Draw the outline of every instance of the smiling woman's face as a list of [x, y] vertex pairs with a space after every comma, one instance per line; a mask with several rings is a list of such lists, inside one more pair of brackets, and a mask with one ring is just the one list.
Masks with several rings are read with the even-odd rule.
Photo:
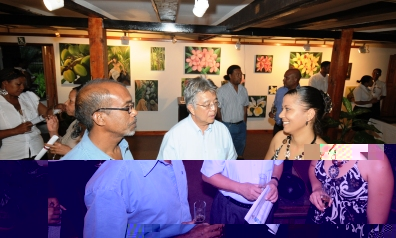
[[288, 134], [292, 134], [301, 129], [305, 127], [306, 121], [308, 120], [307, 111], [300, 103], [300, 101], [297, 95], [293, 94], [294, 95], [285, 95], [283, 99], [282, 110], [282, 111], [279, 116], [282, 120], [284, 128], [284, 132]]

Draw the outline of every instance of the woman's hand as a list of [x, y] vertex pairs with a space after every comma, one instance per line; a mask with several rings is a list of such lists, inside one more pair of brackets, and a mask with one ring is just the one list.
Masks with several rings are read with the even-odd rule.
[[[326, 208], [323, 203], [322, 198], [323, 194], [324, 196], [324, 191], [323, 193], [322, 189], [317, 189], [313, 191], [309, 199], [312, 204], [319, 210], [323, 212], [324, 212]], [[328, 207], [331, 207], [332, 201], [333, 200], [329, 197], [330, 199]]]
[[30, 132], [32, 127], [33, 127], [33, 124], [29, 121], [27, 122], [25, 122], [16, 127], [15, 129], [17, 132], [17, 134], [23, 134], [27, 132]]
[[51, 154], [64, 155], [68, 153], [72, 148], [66, 145], [62, 144], [58, 142], [56, 142], [52, 145], [49, 144], [45, 144], [45, 146], [49, 147], [49, 150]]
[[46, 118], [47, 126], [48, 130], [50, 133], [57, 134], [58, 132], [59, 126], [59, 122], [57, 116], [53, 115], [48, 115]]

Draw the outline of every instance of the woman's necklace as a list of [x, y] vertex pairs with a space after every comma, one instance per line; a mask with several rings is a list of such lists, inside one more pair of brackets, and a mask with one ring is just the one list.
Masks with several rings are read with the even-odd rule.
[[[332, 160], [333, 165], [330, 166], [328, 171], [329, 175], [332, 179], [335, 179], [339, 174], [339, 168], [343, 166], [342, 165], [348, 162], [348, 160], [344, 160], [340, 161], [336, 160], [336, 150], [333, 148], [335, 148], [336, 144], [334, 144], [327, 153], [328, 153], [329, 157], [330, 155]], [[331, 151], [334, 149], [334, 151], [332, 153]]]
[[[290, 149], [291, 135], [288, 135], [286, 139], [283, 140], [283, 144], [286, 144], [287, 143], [286, 149], [285, 160], [289, 160], [290, 154]], [[293, 159], [297, 160], [301, 160], [302, 159], [304, 155], [304, 151], [299, 155], [298, 155]], [[313, 144], [316, 142], [316, 133], [315, 136], [312, 142], [310, 143]]]

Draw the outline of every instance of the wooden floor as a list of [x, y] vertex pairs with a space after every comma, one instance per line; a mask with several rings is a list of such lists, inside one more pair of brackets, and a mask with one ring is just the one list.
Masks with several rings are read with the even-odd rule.
[[[135, 160], [147, 160], [156, 159], [162, 142], [163, 136], [153, 135], [136, 135], [131, 137], [126, 137], [126, 139], [130, 145], [130, 149]], [[269, 147], [272, 137], [272, 133], [264, 132], [258, 132], [248, 132], [247, 137], [247, 141], [245, 150], [244, 155], [244, 160], [259, 160], [263, 159]]]

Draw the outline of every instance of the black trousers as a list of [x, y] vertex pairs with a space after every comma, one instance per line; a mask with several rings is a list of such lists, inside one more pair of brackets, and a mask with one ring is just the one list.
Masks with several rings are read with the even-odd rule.
[[372, 109], [372, 117], [376, 119], [379, 119], [380, 117], [381, 112], [380, 109], [380, 101], [376, 102], [378, 103], [373, 103], [372, 106], [371, 111]]

